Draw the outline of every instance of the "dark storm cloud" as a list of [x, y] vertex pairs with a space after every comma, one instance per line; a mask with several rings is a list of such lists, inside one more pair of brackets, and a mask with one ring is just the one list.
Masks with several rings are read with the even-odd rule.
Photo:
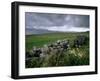
[[62, 26], [73, 27], [84, 27], [89, 28], [89, 16], [87, 15], [81, 15], [67, 14], [58, 14], [44, 13], [38, 13], [30, 12], [26, 12], [25, 15], [25, 26], [30, 28], [34, 28], [35, 26], [38, 27], [42, 26], [47, 27], [57, 26], [58, 27]]

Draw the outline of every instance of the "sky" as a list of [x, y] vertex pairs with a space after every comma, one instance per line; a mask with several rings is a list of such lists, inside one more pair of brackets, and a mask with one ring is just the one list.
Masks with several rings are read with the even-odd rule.
[[35, 29], [43, 29], [53, 31], [61, 31], [65, 32], [70, 31], [80, 31], [78, 32], [85, 31], [89, 31], [89, 15], [82, 15], [68, 14], [62, 14], [48, 13], [43, 13], [29, 12], [25, 12], [25, 26], [26, 28]]

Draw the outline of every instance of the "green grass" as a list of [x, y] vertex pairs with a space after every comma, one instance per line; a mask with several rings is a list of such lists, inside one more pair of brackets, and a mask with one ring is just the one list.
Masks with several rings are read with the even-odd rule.
[[[26, 68], [42, 67], [46, 67], [59, 66], [74, 66], [85, 65], [89, 65], [89, 40], [85, 42], [87, 43], [85, 44], [81, 47], [80, 48], [76, 48], [72, 47], [72, 48], [68, 50], [63, 52], [64, 53], [53, 54], [53, 53], [48, 55], [44, 58], [32, 57], [32, 59], [31, 60], [26, 62]], [[84, 35], [88, 37], [89, 39], [89, 32], [85, 32], [83, 33], [52, 33], [48, 34], [36, 35], [27, 35], [26, 38], [26, 50], [28, 50], [28, 51], [32, 49], [33, 46], [39, 47], [43, 47], [44, 44], [49, 44], [54, 42], [58, 40], [62, 40], [65, 39], [70, 40], [70, 44], [72, 45], [73, 44], [73, 40], [79, 35]]]
[[73, 41], [76, 37], [78, 35], [84, 35], [88, 36], [88, 32], [84, 32], [86, 33], [52, 33], [48, 34], [36, 35], [27, 35], [26, 38], [26, 44], [25, 42], [26, 46], [26, 50], [28, 50], [32, 49], [33, 46], [40, 47], [41, 47], [45, 44], [49, 44], [54, 42], [58, 40], [68, 39], [68, 41], [69, 39], [72, 43]]

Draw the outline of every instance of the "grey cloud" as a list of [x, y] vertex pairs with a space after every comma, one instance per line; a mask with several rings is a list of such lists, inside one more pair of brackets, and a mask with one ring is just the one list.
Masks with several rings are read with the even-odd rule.
[[36, 27], [42, 26], [47, 27], [56, 26], [60, 27], [58, 26], [64, 26], [65, 25], [71, 27], [71, 26], [74, 27], [85, 27], [89, 28], [89, 15], [81, 15], [67, 14], [58, 14], [44, 13], [39, 13], [29, 12], [25, 12], [25, 26], [28, 27], [33, 28], [31, 27], [38, 26]]

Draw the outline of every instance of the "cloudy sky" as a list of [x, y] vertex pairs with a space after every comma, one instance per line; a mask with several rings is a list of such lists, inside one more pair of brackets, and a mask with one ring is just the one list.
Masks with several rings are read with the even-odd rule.
[[43, 29], [53, 31], [65, 31], [63, 32], [72, 31], [80, 31], [78, 32], [85, 31], [89, 31], [89, 15], [81, 15], [67, 14], [60, 14], [46, 13], [39, 13], [29, 12], [25, 12], [25, 26], [26, 28], [35, 29]]

